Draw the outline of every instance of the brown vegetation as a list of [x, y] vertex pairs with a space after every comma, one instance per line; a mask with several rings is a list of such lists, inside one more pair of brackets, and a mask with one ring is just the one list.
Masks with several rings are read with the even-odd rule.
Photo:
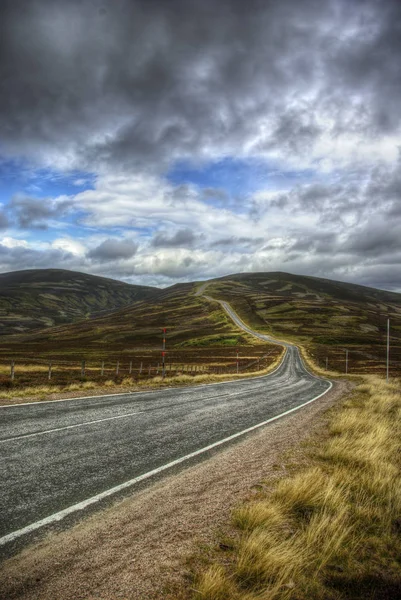
[[236, 540], [231, 551], [227, 552], [198, 578], [196, 598], [204, 600], [244, 600], [263, 599], [276, 600], [395, 598], [401, 597], [401, 541], [400, 536], [401, 490], [399, 444], [401, 433], [401, 381], [394, 381], [389, 385], [375, 377], [366, 377], [344, 404], [331, 414], [329, 431], [325, 442], [313, 449], [309, 468], [281, 481], [273, 491], [259, 493], [256, 499], [239, 507], [232, 516]]

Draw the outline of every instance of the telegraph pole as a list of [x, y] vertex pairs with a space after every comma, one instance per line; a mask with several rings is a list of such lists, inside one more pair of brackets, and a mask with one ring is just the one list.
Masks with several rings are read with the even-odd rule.
[[162, 377], [164, 380], [165, 376], [165, 356], [166, 338], [166, 328], [163, 328], [163, 337], [162, 356]]
[[388, 317], [387, 322], [387, 349], [386, 356], [387, 354], [386, 367], [386, 382], [388, 385], [389, 381], [389, 364], [390, 344], [390, 320]]

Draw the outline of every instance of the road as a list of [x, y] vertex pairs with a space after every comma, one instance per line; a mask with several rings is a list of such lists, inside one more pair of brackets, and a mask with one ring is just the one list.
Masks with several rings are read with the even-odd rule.
[[[0, 407], [0, 547], [6, 547], [52, 523], [96, 505], [101, 501], [125, 490], [134, 488], [139, 483], [188, 460], [196, 460], [206, 453], [282, 415], [316, 399], [330, 389], [331, 383], [313, 376], [305, 369], [296, 347], [283, 343], [286, 347], [285, 357], [276, 371], [267, 376], [224, 383], [155, 391]], [[225, 302], [221, 304], [238, 325], [261, 338], [270, 339], [249, 329]]]

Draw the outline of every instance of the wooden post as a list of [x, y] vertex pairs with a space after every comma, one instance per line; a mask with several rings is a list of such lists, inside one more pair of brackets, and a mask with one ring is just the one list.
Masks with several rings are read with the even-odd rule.
[[101, 376], [105, 375], [104, 374], [104, 361], [102, 361], [101, 364]]
[[13, 359], [11, 362], [11, 374], [10, 372], [11, 379], [13, 382], [15, 375], [15, 363]]
[[53, 363], [49, 362], [48, 378], [48, 380], [51, 380], [52, 374], [52, 364]]
[[148, 374], [150, 378], [151, 372], [151, 364], [149, 364], [149, 369]]
[[117, 361], [116, 366], [116, 376], [118, 376], [119, 372], [119, 361]]
[[81, 365], [81, 377], [84, 377], [85, 375], [85, 371], [86, 361], [84, 360], [82, 360]]
[[141, 376], [143, 367], [143, 362], [140, 363], [140, 368], [139, 373]]
[[157, 363], [156, 375], [158, 375], [159, 371], [159, 363]]
[[129, 374], [133, 373], [132, 372], [132, 361], [130, 361], [129, 366]]
[[328, 369], [328, 357], [326, 357], [326, 372]]

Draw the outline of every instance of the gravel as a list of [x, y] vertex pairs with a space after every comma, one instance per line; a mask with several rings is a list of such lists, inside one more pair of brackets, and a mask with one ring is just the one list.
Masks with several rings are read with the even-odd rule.
[[312, 434], [323, 430], [326, 420], [325, 411], [350, 388], [347, 382], [337, 382], [329, 393], [303, 409], [261, 429], [234, 445], [227, 447], [203, 462], [163, 479], [60, 533], [53, 533], [43, 540], [4, 562], [0, 567], [0, 599], [50, 600], [114, 600], [121, 598], [128, 600], [180, 600], [190, 597], [191, 578], [188, 569], [189, 560], [205, 545], [215, 544], [218, 539], [218, 530], [229, 523], [231, 509], [241, 501], [249, 496], [261, 480], [271, 482], [286, 474], [284, 454], [291, 450], [294, 461], [301, 452], [300, 443]]

